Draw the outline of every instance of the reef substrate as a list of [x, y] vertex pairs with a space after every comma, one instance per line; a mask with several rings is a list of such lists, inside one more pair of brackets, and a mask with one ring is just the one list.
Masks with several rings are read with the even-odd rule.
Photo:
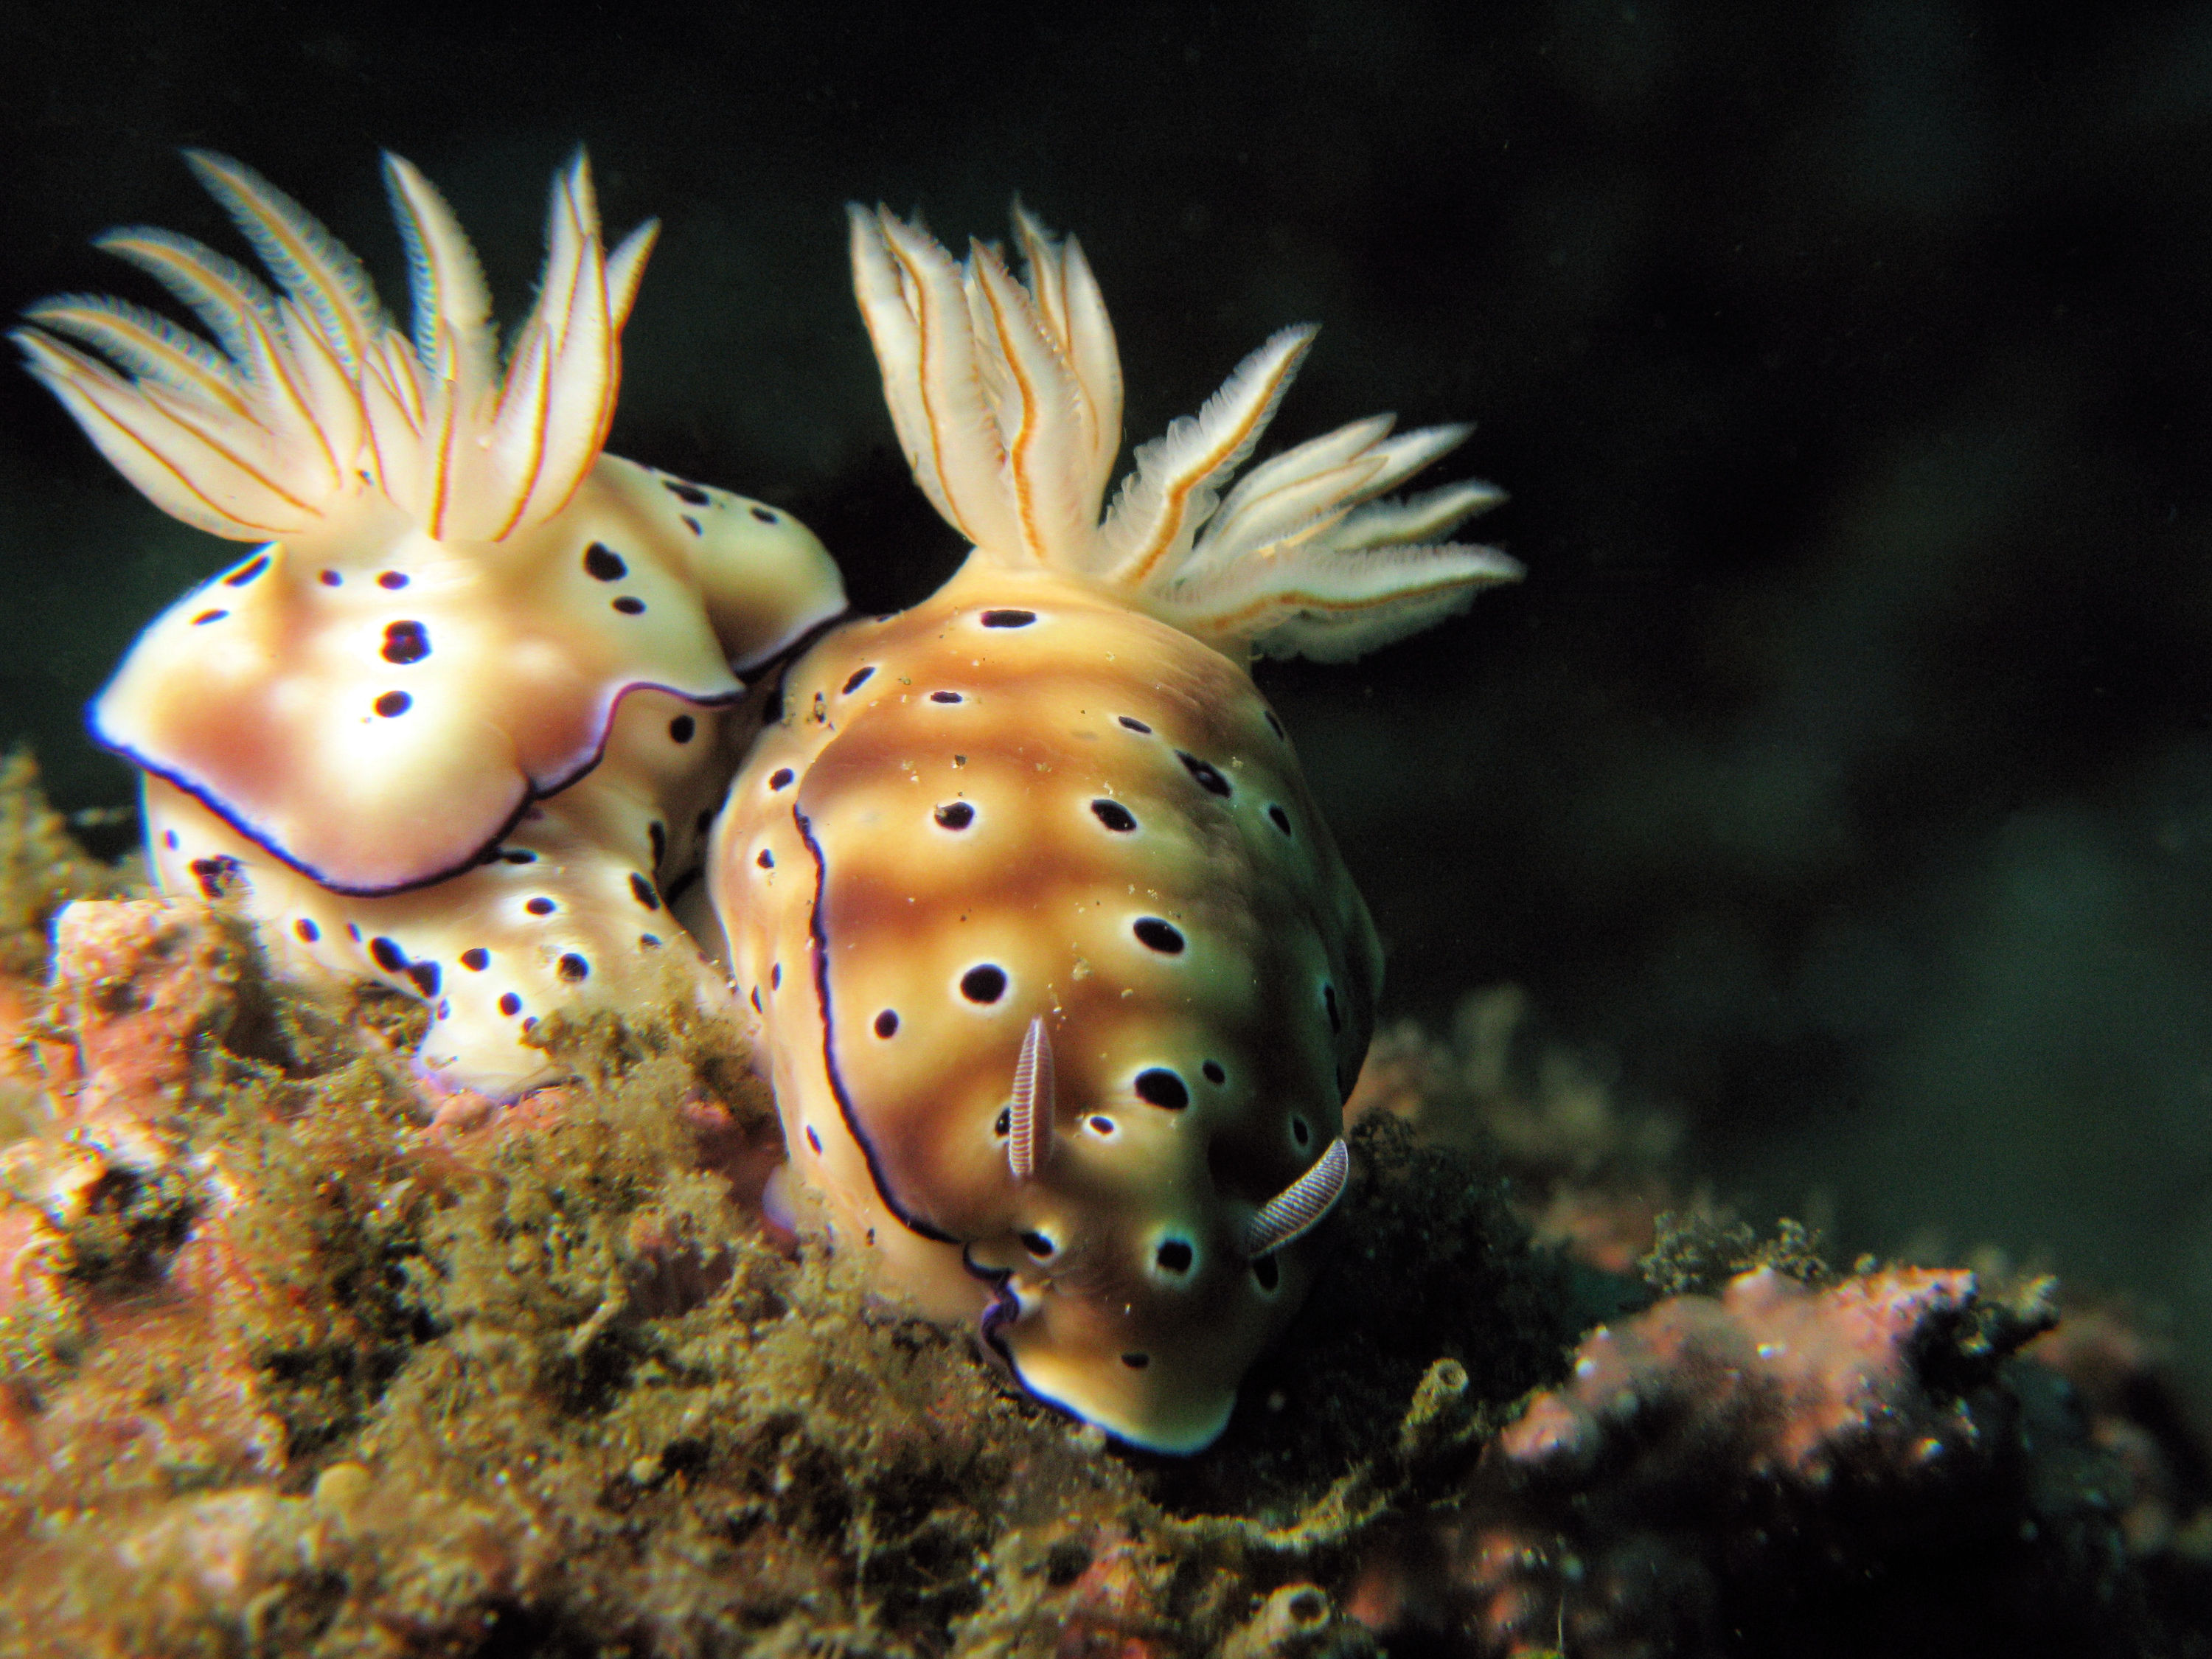
[[763, 1221], [757, 1194], [779, 1152], [774, 1110], [731, 1033], [684, 1008], [549, 1024], [543, 1038], [579, 1079], [503, 1109], [465, 1096], [425, 1099], [405, 1062], [420, 1014], [386, 992], [339, 998], [275, 981], [226, 908], [161, 901], [75, 849], [19, 758], [0, 782], [0, 1652], [68, 1655], [1175, 1655], [2212, 1653], [2191, 1611], [2212, 1597], [2212, 1480], [2155, 1352], [2112, 1310], [2060, 1319], [2045, 1282], [1870, 1263], [1834, 1273], [1803, 1235], [1666, 1223], [1663, 1132], [1620, 1112], [1557, 1054], [1522, 1064], [1510, 1000], [1474, 1004], [1454, 1045], [1400, 1032], [1379, 1046], [1355, 1105], [1357, 1182], [1333, 1221], [1332, 1264], [1289, 1338], [1255, 1369], [1222, 1443], [1188, 1461], [1132, 1455], [1021, 1397], [952, 1333], [869, 1299], [837, 1258]]

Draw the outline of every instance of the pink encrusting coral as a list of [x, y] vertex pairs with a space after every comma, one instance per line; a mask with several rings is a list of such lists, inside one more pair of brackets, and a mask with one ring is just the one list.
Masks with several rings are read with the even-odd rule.
[[[606, 251], [582, 157], [555, 182], [544, 282], [502, 368], [477, 258], [441, 195], [404, 160], [386, 163], [415, 279], [413, 338], [389, 322], [359, 262], [295, 204], [238, 162], [196, 152], [190, 161], [270, 270], [276, 291], [199, 243], [159, 230], [115, 232], [101, 243], [169, 286], [212, 332], [213, 343], [129, 303], [76, 295], [44, 302], [15, 337], [37, 374], [123, 472], [163, 510], [214, 535], [266, 544], [186, 596], [148, 629], [90, 712], [94, 734], [144, 769], [149, 851], [165, 890], [244, 896], [273, 952], [298, 971], [380, 980], [432, 1008], [422, 1059], [440, 1080], [510, 1095], [553, 1074], [523, 1040], [539, 1018], [586, 1001], [664, 995], [665, 895], [696, 868], [702, 830], [746, 733], [731, 727], [746, 672], [843, 609], [839, 577], [814, 536], [780, 510], [601, 453], [619, 379], [619, 344], [653, 227]], [[671, 953], [702, 996], [720, 992], [684, 949]]]

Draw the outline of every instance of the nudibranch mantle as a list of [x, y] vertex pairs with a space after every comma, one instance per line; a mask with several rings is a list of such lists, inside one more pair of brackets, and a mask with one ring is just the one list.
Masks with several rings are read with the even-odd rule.
[[440, 1081], [511, 1094], [556, 1074], [526, 1036], [544, 1013], [586, 1000], [660, 993], [672, 957], [709, 1001], [720, 992], [664, 910], [664, 896], [695, 868], [707, 817], [750, 730], [739, 678], [843, 610], [842, 585], [819, 541], [783, 512], [602, 453], [619, 379], [620, 337], [654, 233], [650, 223], [608, 252], [582, 155], [554, 184], [544, 279], [502, 367], [477, 257], [441, 195], [410, 164], [387, 155], [386, 177], [412, 263], [413, 337], [391, 324], [359, 262], [295, 203], [234, 161], [196, 152], [188, 159], [276, 280], [274, 291], [220, 253], [162, 230], [118, 231], [100, 240], [180, 296], [213, 341], [123, 301], [72, 295], [39, 304], [14, 337], [40, 378], [128, 479], [173, 517], [220, 537], [265, 544], [180, 600], [145, 631], [89, 713], [94, 733], [143, 769], [149, 855], [164, 890], [245, 896], [272, 954], [297, 969], [378, 979], [429, 1005], [434, 1024], [419, 1058]]
[[1467, 483], [1396, 504], [1375, 500], [1463, 436], [1461, 428], [1391, 435], [1388, 421], [1364, 422], [1269, 459], [1224, 498], [1311, 337], [1291, 330], [1250, 358], [1203, 412], [1144, 451], [1110, 517], [1098, 513], [1119, 441], [1121, 382], [1111, 329], [1083, 255], [1017, 212], [1030, 279], [1021, 287], [986, 246], [961, 266], [921, 232], [884, 213], [854, 212], [854, 269], [896, 425], [922, 489], [976, 550], [941, 592], [910, 611], [835, 630], [793, 665], [715, 830], [708, 868], [738, 991], [769, 1061], [796, 1176], [824, 1197], [839, 1244], [870, 1252], [879, 1283], [941, 1319], [971, 1319], [1030, 1391], [1138, 1446], [1191, 1452], [1219, 1435], [1249, 1363], [1293, 1314], [1314, 1271], [1304, 1235], [1342, 1190], [1348, 1170], [1340, 1112], [1369, 1040], [1382, 961], [1370, 921], [1304, 786], [1290, 741], [1245, 671], [1252, 648], [1345, 657], [1422, 625], [1518, 568], [1488, 549], [1425, 545], [1498, 495]]

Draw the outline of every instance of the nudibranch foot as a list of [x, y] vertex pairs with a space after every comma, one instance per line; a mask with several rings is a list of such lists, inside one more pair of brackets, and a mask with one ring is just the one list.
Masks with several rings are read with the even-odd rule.
[[1027, 284], [980, 246], [962, 265], [920, 229], [881, 211], [853, 211], [853, 268], [896, 428], [923, 491], [975, 550], [942, 591], [910, 611], [839, 628], [793, 663], [714, 830], [708, 868], [743, 1009], [770, 1065], [794, 1176], [824, 1199], [837, 1247], [863, 1252], [879, 1285], [940, 1318], [966, 1317], [1029, 1391], [1137, 1447], [1190, 1453], [1219, 1435], [1250, 1360], [1287, 1325], [1312, 1279], [1325, 1217], [1349, 1174], [1340, 1113], [1371, 1031], [1381, 948], [1280, 726], [1246, 672], [1254, 650], [1344, 656], [1416, 629], [1518, 569], [1500, 553], [1437, 541], [1498, 494], [1462, 483], [1395, 503], [1379, 498], [1464, 437], [1462, 427], [1395, 434], [1376, 419], [1290, 449], [1230, 488], [1310, 341], [1310, 330], [1279, 334], [1200, 413], [1142, 452], [1110, 514], [1101, 511], [1120, 439], [1121, 381], [1111, 327], [1084, 255], [1017, 210]]

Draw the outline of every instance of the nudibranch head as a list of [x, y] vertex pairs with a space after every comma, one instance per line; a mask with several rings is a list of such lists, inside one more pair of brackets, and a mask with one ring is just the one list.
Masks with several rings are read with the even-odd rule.
[[387, 156], [386, 171], [412, 264], [416, 325], [410, 339], [388, 321], [360, 264], [298, 205], [234, 161], [194, 153], [193, 169], [241, 228], [277, 285], [274, 291], [212, 249], [156, 229], [116, 232], [101, 243], [167, 285], [210, 329], [213, 343], [121, 301], [75, 295], [40, 304], [15, 336], [29, 364], [126, 477], [173, 516], [220, 537], [267, 544], [182, 600], [148, 629], [90, 713], [94, 734], [288, 866], [337, 893], [386, 894], [436, 882], [474, 864], [536, 799], [560, 790], [598, 764], [623, 696], [652, 687], [703, 709], [732, 702], [744, 689], [732, 671], [769, 658], [843, 606], [836, 573], [811, 533], [775, 510], [601, 454], [619, 378], [619, 339], [654, 232], [649, 224], [605, 250], [588, 170], [581, 155], [555, 181], [544, 283], [501, 370], [483, 278], [468, 242], [440, 193], [405, 161]]
[[1462, 437], [1460, 428], [1393, 435], [1372, 421], [1293, 448], [1223, 490], [1258, 438], [1310, 335], [1278, 335], [1201, 413], [1144, 451], [1111, 515], [1098, 517], [1119, 441], [1121, 378], [1111, 329], [1083, 255], [1017, 212], [1027, 285], [982, 246], [961, 266], [920, 230], [884, 213], [854, 212], [853, 264], [896, 426], [923, 489], [976, 550], [950, 585], [914, 611], [835, 630], [795, 664], [714, 832], [708, 875], [738, 988], [770, 1059], [795, 1174], [826, 1198], [839, 1244], [872, 1255], [878, 1281], [942, 1317], [969, 1316], [1029, 1390], [1136, 1446], [1188, 1453], [1221, 1432], [1248, 1365], [1294, 1314], [1314, 1273], [1314, 1230], [1348, 1180], [1340, 1113], [1370, 1037], [1382, 962], [1371, 922], [1306, 788], [1287, 736], [1245, 672], [1252, 649], [1342, 656], [1416, 628], [1517, 568], [1489, 550], [1424, 544], [1498, 496], [1474, 483], [1389, 505], [1376, 499]]

